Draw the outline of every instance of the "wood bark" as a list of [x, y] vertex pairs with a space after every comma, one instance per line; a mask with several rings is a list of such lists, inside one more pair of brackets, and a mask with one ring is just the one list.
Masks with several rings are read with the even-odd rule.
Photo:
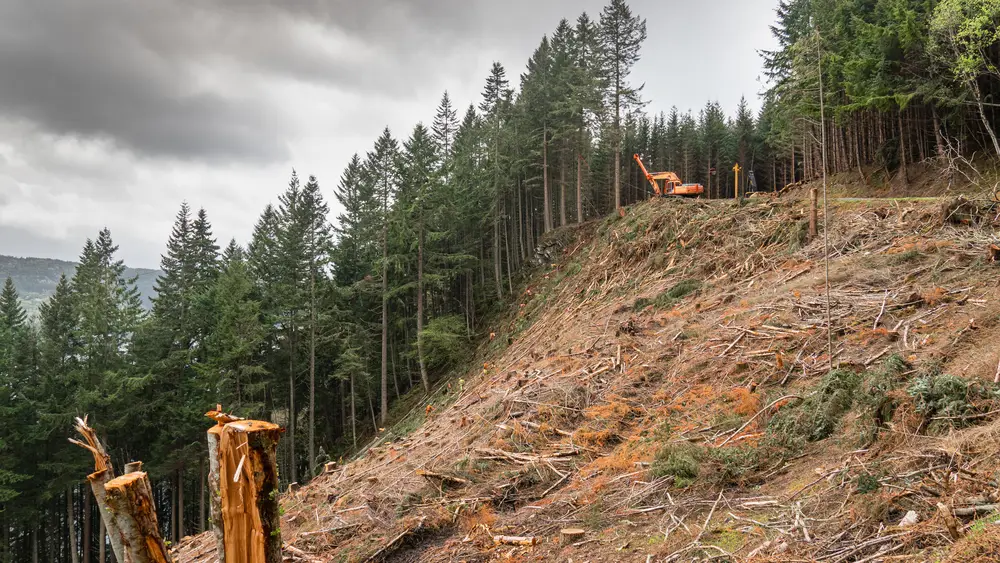
[[582, 188], [582, 162], [583, 158], [582, 155], [578, 155], [577, 162], [576, 191], [576, 199], [577, 221], [578, 225], [583, 223], [583, 211]]
[[567, 225], [566, 210], [566, 174], [565, 151], [561, 151], [560, 155], [560, 200], [559, 204], [560, 208], [560, 226], [563, 227]]
[[185, 536], [184, 507], [184, 468], [182, 467], [177, 473], [177, 542], [180, 543], [181, 539]]
[[543, 161], [543, 188], [544, 222], [544, 232], [552, 231], [553, 227], [550, 190], [548, 168], [548, 160], [547, 156], [548, 150], [548, 141], [547, 126], [543, 130], [543, 149], [542, 153]]
[[[101, 517], [104, 533], [108, 534], [113, 552], [117, 561], [124, 561], [124, 549], [119, 535], [112, 532], [113, 527], [112, 516], [107, 508], [107, 503], [105, 499], [106, 493], [105, 485], [113, 478], [113, 472], [109, 469], [94, 473], [88, 476], [88, 480], [91, 485]], [[102, 549], [104, 543], [102, 539]]]
[[103, 517], [99, 521], [99, 536], [98, 563], [106, 563], [107, 559], [106, 556], [107, 534]]
[[203, 458], [199, 464], [199, 485], [200, 489], [198, 527], [198, 533], [205, 532], [206, 493], [206, 486], [205, 463]]
[[906, 152], [905, 134], [903, 126], [902, 113], [901, 109], [897, 111], [897, 119], [899, 134], [899, 144], [900, 170], [904, 186], [909, 184], [907, 169], [907, 158]]
[[83, 535], [82, 539], [83, 563], [90, 563], [91, 559], [91, 535], [92, 537], [91, 514], [92, 510], [91, 503], [91, 493], [84, 488], [81, 492], [83, 497], [83, 522], [82, 531]]
[[[308, 433], [309, 447], [309, 457], [307, 469], [310, 477], [315, 475], [315, 461], [316, 457], [315, 442], [315, 409], [316, 387], [316, 307], [316, 280], [315, 245], [313, 245], [310, 272], [310, 328], [309, 401], [309, 429]], [[315, 230], [311, 227], [310, 236], [315, 235]]]
[[283, 430], [277, 425], [261, 421], [234, 421], [223, 426], [219, 447], [220, 469], [220, 484], [224, 538], [225, 563], [280, 563], [282, 559], [278, 486], [277, 444]]
[[210, 522], [216, 543], [220, 561], [225, 561], [225, 550], [220, 477], [221, 473], [221, 459], [219, 453], [219, 446], [221, 440], [223, 425], [216, 425], [208, 430], [207, 435], [209, 466], [208, 484], [210, 500]]
[[425, 393], [430, 393], [430, 389], [429, 378], [424, 355], [423, 337], [424, 325], [424, 233], [422, 210], [418, 226], [417, 288], [416, 318], [417, 330], [417, 344], [418, 360], [421, 380]]
[[111, 480], [105, 486], [105, 501], [125, 550], [123, 560], [132, 563], [171, 563], [172, 559], [159, 533], [152, 491], [146, 472], [133, 472]]
[[72, 563], [79, 563], [79, 555], [77, 545], [77, 539], [75, 525], [75, 521], [73, 497], [73, 487], [66, 487], [66, 500], [67, 518], [69, 545], [70, 554]]
[[811, 240], [818, 235], [817, 223], [818, 223], [817, 217], [818, 213], [818, 191], [815, 187], [810, 190], [810, 202], [809, 225], [809, 234]]

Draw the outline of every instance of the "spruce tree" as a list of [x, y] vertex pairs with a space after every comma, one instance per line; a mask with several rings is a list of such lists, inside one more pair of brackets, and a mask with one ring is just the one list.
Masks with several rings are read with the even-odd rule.
[[399, 146], [387, 126], [376, 143], [366, 162], [366, 171], [373, 181], [375, 200], [381, 205], [375, 224], [379, 225], [379, 235], [381, 255], [379, 262], [381, 289], [381, 344], [380, 413], [379, 418], [380, 424], [384, 424], [388, 417], [388, 382], [389, 298], [389, 209], [400, 183], [399, 170]]
[[621, 182], [621, 151], [624, 138], [622, 119], [631, 109], [640, 105], [640, 92], [642, 87], [630, 87], [628, 80], [634, 65], [639, 60], [641, 47], [647, 37], [646, 21], [634, 15], [625, 0], [611, 0], [610, 4], [603, 9], [600, 20], [600, 36], [603, 53], [604, 71], [608, 86], [607, 98], [613, 114], [612, 135], [614, 162], [614, 190], [615, 210], [620, 209], [622, 205]]

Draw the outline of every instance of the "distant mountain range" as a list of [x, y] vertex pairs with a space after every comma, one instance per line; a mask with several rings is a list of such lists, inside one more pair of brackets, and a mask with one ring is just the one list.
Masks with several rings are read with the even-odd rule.
[[[0, 255], [0, 284], [10, 275], [29, 315], [35, 314], [42, 303], [53, 294], [62, 273], [71, 278], [75, 271], [76, 263], [60, 260], [40, 258], [23, 258]], [[125, 277], [137, 277], [137, 286], [142, 296], [144, 305], [149, 308], [151, 304], [151, 299], [155, 294], [154, 284], [161, 271], [150, 269], [138, 269], [128, 268]]]

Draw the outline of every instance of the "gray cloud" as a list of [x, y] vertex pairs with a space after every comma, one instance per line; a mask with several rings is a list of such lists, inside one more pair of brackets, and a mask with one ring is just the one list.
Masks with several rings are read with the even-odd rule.
[[[460, 110], [476, 102], [492, 61], [501, 60], [513, 85], [539, 40], [564, 17], [574, 21], [584, 9], [596, 20], [606, 0], [194, 0], [0, 0], [0, 252], [75, 258], [84, 239], [105, 225], [111, 227], [125, 259], [134, 265], [155, 266], [180, 201], [207, 208], [220, 241], [233, 237], [245, 241], [261, 208], [281, 190], [291, 169], [318, 176], [328, 197], [351, 153], [366, 151], [385, 125], [404, 138], [417, 121], [429, 122], [442, 91], [448, 89]], [[770, 46], [767, 29], [776, 0], [715, 0], [701, 4], [678, 0], [631, 0], [634, 11], [649, 20], [649, 38], [633, 76], [654, 112], [674, 106], [697, 111], [708, 99], [717, 99], [732, 113], [741, 94], [754, 97], [760, 65], [754, 50]]]

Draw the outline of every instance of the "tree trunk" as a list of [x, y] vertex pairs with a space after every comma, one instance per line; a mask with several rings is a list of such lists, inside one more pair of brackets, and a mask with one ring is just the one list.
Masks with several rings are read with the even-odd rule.
[[978, 112], [984, 127], [992, 142], [996, 153], [1000, 158], [1000, 142], [986, 114], [981, 91], [974, 79], [968, 82], [976, 101]]
[[124, 561], [131, 563], [170, 563], [172, 560], [159, 533], [151, 487], [146, 472], [132, 472], [110, 481], [105, 486], [106, 494], [105, 501], [120, 533], [124, 550]]
[[561, 151], [560, 164], [560, 226], [563, 227], [567, 225], [566, 210], [566, 174], [565, 151]]
[[219, 451], [223, 428], [220, 423], [207, 430], [207, 436], [209, 467], [208, 484], [210, 500], [210, 521], [215, 539], [220, 562], [226, 562], [223, 520], [223, 509], [221, 493], [221, 459]]
[[907, 169], [907, 161], [905, 136], [902, 117], [902, 109], [897, 110], [897, 120], [899, 132], [899, 145], [900, 171], [904, 186], [908, 186], [909, 183]]
[[277, 460], [276, 449], [282, 429], [275, 424], [259, 421], [237, 421], [224, 425], [219, 446], [220, 462], [220, 478], [226, 563], [278, 563], [282, 562]]
[[935, 106], [931, 105], [932, 117], [932, 121], [934, 129], [937, 157], [943, 161], [945, 157], [945, 150], [943, 136], [941, 132], [941, 126], [939, 118], [937, 114]]
[[311, 264], [310, 273], [310, 363], [309, 367], [310, 373], [309, 418], [309, 429], [308, 433], [309, 445], [309, 451], [308, 472], [310, 477], [315, 476], [316, 445], [315, 434], [316, 364], [316, 279], [315, 264]]
[[186, 536], [185, 515], [185, 500], [184, 495], [185, 489], [184, 468], [182, 467], [178, 472], [177, 478], [178, 484], [178, 534], [177, 543]]
[[72, 563], [79, 563], [79, 556], [77, 546], [77, 540], [75, 526], [75, 515], [73, 499], [73, 489], [71, 486], [66, 488], [66, 502], [67, 518], [69, 545], [70, 554]]
[[293, 311], [291, 315], [291, 325], [289, 329], [289, 412], [288, 416], [289, 430], [289, 472], [292, 482], [297, 482], [296, 443], [296, 427], [297, 411], [295, 403], [295, 350], [296, 346], [295, 341], [295, 312]]
[[[109, 537], [113, 552], [117, 561], [123, 561], [124, 553], [124, 548], [119, 534], [115, 533], [111, 513], [107, 510], [106, 493], [105, 485], [113, 478], [111, 470], [97, 472], [88, 476], [89, 481], [101, 516], [102, 528]], [[104, 541], [102, 536], [102, 548], [104, 545]]]
[[[107, 535], [105, 524], [102, 517], [99, 521], [99, 536], [98, 563], [107, 563], [106, 553]], [[37, 559], [36, 561], [33, 563], [37, 563]]]
[[549, 181], [547, 152], [548, 144], [547, 128], [543, 128], [543, 179], [544, 222], [544, 232], [547, 233], [553, 229], [553, 225], [551, 205], [551, 201]]
[[170, 488], [171, 510], [170, 514], [171, 518], [169, 536], [169, 540], [175, 544], [178, 542], [178, 532], [177, 489], [177, 476], [175, 471]]
[[430, 393], [430, 389], [429, 378], [425, 362], [423, 342], [424, 320], [424, 244], [425, 240], [424, 235], [424, 231], [423, 218], [421, 213], [418, 225], [417, 288], [417, 309], [416, 313], [417, 317], [416, 321], [417, 327], [417, 342], [418, 360], [421, 380], [425, 393]]
[[83, 563], [91, 563], [91, 537], [92, 533], [91, 526], [91, 514], [92, 510], [91, 503], [91, 492], [84, 488], [81, 491], [83, 498], [83, 536], [82, 540], [83, 558]]
[[381, 370], [380, 391], [381, 395], [380, 414], [380, 422], [384, 425], [388, 417], [388, 304], [389, 300], [388, 293], [388, 262], [386, 241], [383, 245], [382, 284], [382, 320], [381, 351]]
[[356, 403], [355, 376], [352, 369], [350, 376], [350, 417], [351, 421], [352, 443], [354, 448], [357, 449], [357, 426]]
[[[31, 551], [32, 563], [39, 563], [38, 528], [39, 524], [35, 524], [32, 529], [31, 536]], [[103, 561], [100, 563], [104, 563]]]
[[578, 225], [583, 223], [583, 210], [582, 187], [582, 162], [583, 158], [582, 155], [578, 155], [577, 162], [576, 187], [576, 198], [577, 220]]
[[500, 251], [500, 218], [499, 201], [497, 201], [494, 219], [493, 247], [494, 279], [499, 302], [503, 300], [503, 292]]
[[201, 459], [199, 463], [199, 485], [200, 489], [198, 525], [198, 533], [201, 533], [205, 531], [206, 493], [206, 480], [204, 459]]

